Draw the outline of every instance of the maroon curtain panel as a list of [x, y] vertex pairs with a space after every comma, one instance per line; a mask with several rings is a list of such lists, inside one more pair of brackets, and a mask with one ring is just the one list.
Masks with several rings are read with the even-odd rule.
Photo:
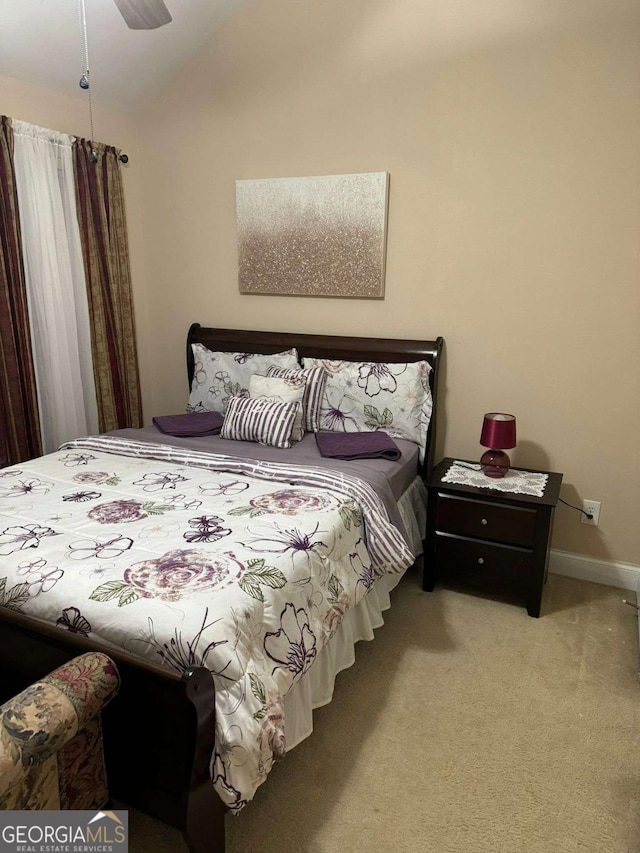
[[13, 137], [9, 118], [2, 115], [0, 129], [0, 466], [17, 464], [42, 454], [35, 374], [32, 353], [17, 197], [13, 159]]
[[[100, 431], [142, 426], [142, 413], [124, 198], [119, 153], [115, 148], [81, 139], [73, 145], [77, 208], [87, 285], [94, 371]], [[91, 162], [94, 151], [96, 162]]]

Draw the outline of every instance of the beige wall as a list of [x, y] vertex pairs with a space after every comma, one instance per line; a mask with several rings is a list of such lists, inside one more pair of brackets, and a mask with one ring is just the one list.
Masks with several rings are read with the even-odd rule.
[[[574, 503], [586, 498], [603, 501], [599, 528], [580, 525], [578, 512], [558, 507], [553, 547], [599, 558], [640, 564], [638, 424], [640, 420], [639, 160], [640, 141], [638, 17], [637, 0], [393, 0], [253, 1], [215, 37], [151, 105], [135, 116], [140, 134], [129, 170], [137, 179], [128, 198], [130, 224], [144, 228], [144, 255], [134, 233], [136, 303], [146, 418], [183, 409], [187, 395], [183, 342], [189, 323], [324, 333], [446, 338], [440, 453], [477, 459], [482, 414], [490, 410], [512, 411], [518, 416], [519, 444], [512, 456], [516, 465], [544, 467], [564, 473], [563, 497]], [[238, 295], [234, 180], [246, 178], [334, 174], [385, 170], [391, 174], [386, 294], [383, 302], [242, 296]], [[39, 116], [18, 115], [45, 124]]]
[[[514, 464], [545, 467], [564, 473], [563, 497], [573, 502], [588, 498], [603, 502], [599, 528], [581, 525], [578, 513], [561, 506], [556, 515], [554, 547], [606, 559], [640, 564], [640, 526], [637, 522], [640, 458], [638, 454], [640, 329], [638, 234], [639, 70], [637, 3], [623, 0], [429, 0], [348, 0], [256, 0], [223, 30], [140, 117], [146, 146], [143, 178], [147, 259], [150, 281], [149, 326], [140, 331], [167, 343], [154, 353], [154, 375], [147, 387], [147, 415], [182, 409], [186, 398], [182, 344], [189, 322], [310, 332], [446, 338], [441, 452], [477, 459], [482, 414], [492, 409], [517, 413], [519, 434]], [[332, 174], [387, 170], [391, 175], [386, 291], [385, 301], [346, 301], [238, 295], [233, 181], [246, 178]]]

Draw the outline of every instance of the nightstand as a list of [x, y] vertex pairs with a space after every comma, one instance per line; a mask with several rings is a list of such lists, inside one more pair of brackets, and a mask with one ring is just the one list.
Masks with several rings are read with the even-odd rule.
[[562, 474], [547, 471], [548, 477], [542, 497], [504, 492], [497, 489], [441, 482], [454, 460], [446, 457], [434, 469], [425, 482], [428, 492], [427, 523], [424, 560], [423, 589], [432, 591], [438, 578], [454, 580], [461, 585], [496, 593], [525, 603], [529, 616], [539, 617], [543, 588], [546, 579], [549, 545], [554, 510], [559, 498]]

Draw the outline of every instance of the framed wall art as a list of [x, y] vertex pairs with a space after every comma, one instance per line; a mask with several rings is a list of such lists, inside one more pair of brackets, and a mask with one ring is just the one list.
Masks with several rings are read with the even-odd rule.
[[236, 181], [236, 199], [239, 291], [244, 294], [358, 298], [380, 299], [384, 296], [389, 174], [385, 172], [295, 178], [273, 178]]

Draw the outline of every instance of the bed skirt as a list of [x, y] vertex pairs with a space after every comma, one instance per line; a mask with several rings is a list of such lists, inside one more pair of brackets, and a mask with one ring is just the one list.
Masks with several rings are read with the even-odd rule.
[[[332, 698], [337, 674], [353, 665], [355, 661], [355, 646], [358, 641], [374, 639], [374, 631], [384, 624], [383, 612], [391, 607], [391, 593], [400, 581], [404, 573], [397, 573], [380, 576], [369, 592], [356, 607], [348, 612], [331, 642], [322, 648], [312, 666], [301, 680], [288, 692], [284, 702], [287, 748], [288, 752], [313, 732], [313, 710], [329, 703]], [[422, 543], [426, 527], [426, 490], [420, 478], [416, 478], [397, 503], [415, 556], [422, 554]]]

